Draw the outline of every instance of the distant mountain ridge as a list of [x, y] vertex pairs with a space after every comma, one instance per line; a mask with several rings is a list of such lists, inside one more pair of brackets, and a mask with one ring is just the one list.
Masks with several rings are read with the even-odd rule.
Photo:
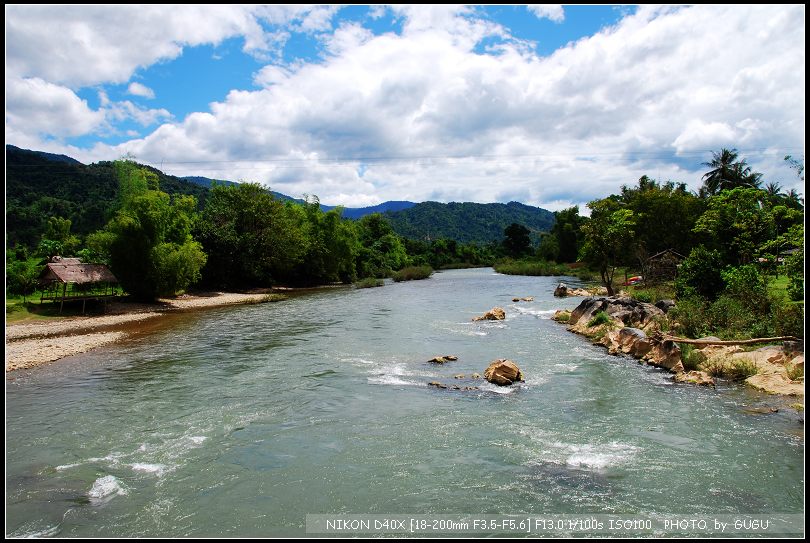
[[[73, 232], [83, 235], [101, 228], [109, 218], [117, 193], [117, 183], [112, 162], [106, 161], [86, 165], [68, 156], [24, 149], [6, 144], [6, 199], [7, 244], [20, 242], [34, 246], [38, 241], [48, 217], [54, 215], [71, 219]], [[504, 229], [512, 223], [522, 224], [536, 235], [549, 230], [555, 219], [550, 211], [516, 202], [487, 204], [451, 202], [447, 204], [436, 202], [387, 201], [377, 205], [357, 208], [343, 207], [343, 217], [357, 219], [372, 213], [384, 213], [398, 234], [413, 239], [429, 239], [448, 238], [463, 242], [489, 243], [502, 240]], [[176, 177], [146, 166], [157, 174], [161, 189], [171, 194], [177, 193], [194, 195], [202, 207], [213, 183], [236, 185], [233, 181], [215, 180], [201, 176]], [[301, 203], [305, 201], [281, 193], [270, 191], [277, 199]], [[322, 209], [328, 211], [336, 207], [321, 204]]]

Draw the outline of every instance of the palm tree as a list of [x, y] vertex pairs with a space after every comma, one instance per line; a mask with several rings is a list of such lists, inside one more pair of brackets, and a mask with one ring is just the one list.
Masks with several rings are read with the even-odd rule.
[[785, 196], [785, 205], [790, 208], [801, 210], [804, 209], [804, 200], [795, 189], [790, 189]]
[[731, 150], [724, 148], [719, 152], [712, 152], [713, 157], [711, 161], [702, 163], [704, 165], [713, 169], [703, 175], [704, 184], [701, 190], [701, 195], [711, 196], [719, 192], [724, 181], [731, 179], [735, 162], [739, 156], [735, 148]]

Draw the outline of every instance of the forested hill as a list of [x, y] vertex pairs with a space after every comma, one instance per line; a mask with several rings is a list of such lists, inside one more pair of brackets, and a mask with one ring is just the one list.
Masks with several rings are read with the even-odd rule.
[[[35, 247], [40, 239], [50, 215], [71, 219], [71, 232], [83, 236], [102, 228], [109, 219], [117, 196], [118, 186], [112, 162], [101, 162], [85, 165], [67, 156], [26, 150], [6, 145], [6, 220], [7, 246], [13, 246], [19, 243]], [[209, 188], [172, 176], [166, 175], [155, 169], [146, 167], [158, 175], [160, 189], [170, 194], [177, 193], [194, 195], [201, 206]]]
[[[23, 244], [32, 247], [39, 243], [49, 217], [54, 216], [71, 219], [71, 233], [83, 236], [102, 228], [111, 217], [117, 196], [118, 186], [112, 162], [107, 161], [86, 165], [67, 156], [22, 149], [7, 144], [6, 149], [6, 207], [7, 247]], [[522, 224], [535, 233], [549, 230], [554, 220], [552, 212], [514, 202], [503, 204], [451, 203], [426, 202], [418, 204], [406, 201], [389, 201], [376, 206], [344, 209], [343, 216], [354, 220], [374, 212], [385, 212], [397, 234], [414, 239], [450, 238], [459, 241], [485, 243], [502, 240], [504, 229], [512, 223]], [[170, 194], [189, 194], [195, 196], [201, 210], [213, 180], [202, 177], [176, 177], [147, 166], [143, 166], [158, 175], [160, 189]], [[273, 192], [277, 199], [304, 202], [285, 195]], [[327, 211], [333, 206], [321, 206]], [[233, 182], [217, 181], [228, 185]]]
[[385, 213], [396, 232], [404, 237], [423, 240], [428, 239], [449, 238], [465, 243], [472, 242], [485, 243], [502, 240], [504, 236], [504, 229], [512, 223], [517, 223], [526, 227], [534, 234], [549, 231], [554, 222], [554, 214], [547, 210], [522, 204], [517, 202], [484, 204], [452, 202], [448, 204], [436, 202], [423, 202], [405, 210]]

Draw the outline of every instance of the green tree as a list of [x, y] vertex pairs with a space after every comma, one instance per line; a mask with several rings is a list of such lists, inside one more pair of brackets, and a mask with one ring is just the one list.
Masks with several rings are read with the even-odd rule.
[[12, 257], [7, 260], [6, 273], [6, 286], [9, 293], [16, 294], [22, 294], [24, 303], [26, 300], [26, 296], [34, 292], [38, 282], [38, 278], [42, 268], [35, 259], [17, 260]]
[[602, 283], [607, 289], [609, 296], [614, 295], [613, 278], [617, 265], [627, 258], [634, 234], [635, 217], [632, 211], [622, 207], [613, 197], [590, 202], [588, 206], [591, 211], [591, 217], [581, 227], [584, 242], [581, 251], [582, 259], [595, 267], [599, 270]]
[[[578, 257], [581, 243], [581, 233], [580, 228], [586, 219], [580, 216], [578, 205], [555, 212], [554, 211], [555, 222], [550, 231], [551, 235], [556, 242], [555, 244], [558, 249], [556, 256], [545, 259], [565, 263], [575, 262]], [[550, 249], [546, 249], [546, 252], [551, 253]]]
[[502, 244], [507, 255], [515, 258], [519, 258], [531, 252], [531, 244], [530, 231], [523, 225], [516, 223], [512, 223], [504, 229], [504, 237]]
[[194, 197], [177, 195], [172, 199], [168, 194], [149, 188], [149, 184], [134, 184], [129, 181], [137, 177], [126, 168], [121, 168], [128, 177], [122, 178], [122, 193], [126, 194], [121, 207], [105, 229], [109, 232], [109, 256], [111, 268], [125, 290], [135, 297], [141, 299], [152, 299], [158, 296], [173, 295], [184, 290], [199, 279], [202, 266], [206, 261], [206, 256], [199, 243], [192, 238], [191, 231], [195, 218], [196, 201]]
[[700, 191], [702, 198], [718, 194], [722, 191], [737, 188], [758, 188], [761, 183], [762, 174], [752, 171], [744, 159], [738, 160], [738, 153], [736, 149], [731, 150], [723, 148], [718, 152], [713, 152], [713, 157], [711, 161], [702, 163], [712, 169], [703, 176], [704, 184]]
[[216, 185], [212, 188], [196, 231], [197, 236], [210, 258], [202, 274], [207, 284], [226, 288], [271, 285], [275, 282], [293, 279], [293, 272], [301, 262], [308, 249], [308, 240], [304, 234], [305, 212], [295, 205], [286, 205], [278, 201], [261, 185], [253, 183], [241, 183], [228, 186]]
[[707, 209], [696, 223], [694, 231], [703, 241], [708, 248], [716, 249], [722, 253], [724, 263], [730, 265], [738, 265], [750, 263], [758, 252], [759, 248], [767, 241], [774, 230], [773, 217], [767, 205], [766, 192], [751, 188], [736, 188], [719, 193], [707, 200]]
[[680, 265], [675, 283], [676, 295], [678, 299], [682, 299], [699, 296], [713, 301], [721, 293], [725, 286], [722, 274], [724, 267], [723, 257], [719, 251], [710, 250], [703, 246], [698, 246], [693, 249], [685, 260]]

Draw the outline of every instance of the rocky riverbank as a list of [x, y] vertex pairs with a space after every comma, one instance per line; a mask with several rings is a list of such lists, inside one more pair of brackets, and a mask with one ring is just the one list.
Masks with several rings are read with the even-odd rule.
[[[740, 346], [694, 345], [686, 358], [678, 343], [667, 338], [661, 329], [669, 324], [666, 314], [674, 303], [666, 301], [654, 305], [625, 297], [586, 297], [573, 311], [557, 311], [553, 319], [568, 325], [569, 330], [587, 337], [595, 343], [605, 346], [611, 354], [632, 356], [641, 362], [663, 368], [673, 373], [675, 382], [711, 386], [715, 386], [718, 378], [744, 380], [745, 384], [767, 393], [797, 397], [797, 408], [803, 408], [804, 388], [803, 370], [804, 360], [803, 353], [795, 350], [795, 346], [769, 346], [747, 351]], [[704, 338], [709, 342], [718, 338]]]

